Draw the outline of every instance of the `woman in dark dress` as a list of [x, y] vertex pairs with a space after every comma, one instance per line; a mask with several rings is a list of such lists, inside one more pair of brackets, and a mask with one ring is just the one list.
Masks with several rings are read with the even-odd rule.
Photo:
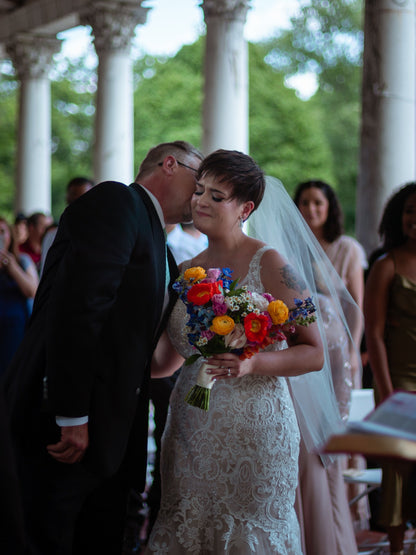
[[38, 284], [38, 277], [36, 269], [29, 256], [17, 251], [10, 226], [4, 218], [0, 217], [0, 376], [4, 373], [22, 339], [30, 312], [31, 302], [35, 295]]

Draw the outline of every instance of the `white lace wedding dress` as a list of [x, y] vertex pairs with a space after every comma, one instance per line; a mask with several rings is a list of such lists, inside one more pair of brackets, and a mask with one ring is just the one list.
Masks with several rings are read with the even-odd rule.
[[[286, 379], [277, 377], [249, 376], [220, 380], [215, 383], [211, 391], [209, 412], [188, 405], [184, 400], [187, 393], [194, 384], [201, 361], [183, 368], [171, 396], [169, 417], [163, 437], [162, 460], [162, 500], [160, 510], [145, 553], [170, 554], [227, 554], [231, 555], [264, 554], [301, 555], [299, 526], [294, 508], [298, 471], [299, 430]], [[169, 325], [169, 334], [179, 352], [185, 357], [192, 353], [183, 331], [187, 317], [184, 303], [179, 300], [174, 308]], [[250, 291], [264, 292], [260, 277], [260, 259], [267, 247], [263, 247], [253, 256], [248, 274], [241, 283], [247, 285]], [[285, 346], [274, 344], [275, 349]]]

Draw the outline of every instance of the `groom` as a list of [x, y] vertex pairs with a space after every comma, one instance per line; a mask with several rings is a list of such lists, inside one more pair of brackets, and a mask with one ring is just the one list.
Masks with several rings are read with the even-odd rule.
[[56, 238], [48, 254], [43, 274], [35, 300], [33, 314], [23, 342], [6, 375], [5, 388], [21, 485], [29, 548], [29, 553], [47, 555], [94, 553], [118, 555], [121, 551], [127, 496], [131, 487], [143, 491], [146, 466], [149, 366], [153, 350], [169, 308], [166, 287], [170, 277], [177, 277], [177, 268], [172, 259], [168, 269], [164, 231], [165, 224], [191, 221], [190, 200], [195, 188], [195, 178], [202, 156], [192, 145], [181, 141], [159, 144], [150, 150], [141, 165], [135, 182], [128, 187], [118, 182], [102, 182], [69, 206], [62, 216]]

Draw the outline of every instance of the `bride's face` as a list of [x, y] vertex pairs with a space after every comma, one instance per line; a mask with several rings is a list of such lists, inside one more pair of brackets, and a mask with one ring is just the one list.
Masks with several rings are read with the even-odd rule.
[[234, 229], [239, 229], [240, 218], [244, 216], [244, 205], [239, 203], [237, 199], [231, 198], [232, 190], [231, 186], [226, 183], [220, 183], [210, 176], [204, 176], [196, 183], [196, 189], [193, 195], [191, 203], [193, 220], [195, 227], [209, 236], [220, 235], [225, 233], [229, 234]]

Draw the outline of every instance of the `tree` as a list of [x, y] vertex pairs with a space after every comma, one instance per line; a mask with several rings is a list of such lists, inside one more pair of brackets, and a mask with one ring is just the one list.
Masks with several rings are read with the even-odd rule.
[[[95, 71], [85, 63], [85, 58], [74, 61], [61, 60], [58, 72], [55, 68], [55, 73], [51, 83], [52, 153], [52, 212], [57, 219], [65, 206], [65, 187], [70, 178], [80, 174], [92, 176], [92, 153], [95, 77]], [[0, 70], [1, 77], [0, 86], [0, 111], [2, 115], [0, 123], [0, 213], [6, 215], [11, 222], [13, 218], [15, 187], [17, 141], [17, 124], [18, 82], [9, 62], [4, 62]]]
[[318, 77], [318, 91], [307, 103], [310, 107], [321, 111], [320, 117], [332, 154], [332, 166], [334, 170], [334, 179], [332, 183], [337, 190], [346, 216], [346, 227], [349, 232], [353, 232], [355, 208], [355, 197], [358, 169], [359, 130], [361, 111], [361, 77], [363, 42], [363, 0], [310, 0], [301, 2], [299, 13], [291, 19], [291, 28], [267, 44], [269, 51], [266, 60], [275, 68], [283, 72], [287, 80], [296, 75], [312, 72]]
[[13, 201], [15, 177], [16, 142], [17, 130], [16, 132], [17, 118], [17, 83], [10, 70], [7, 64], [3, 64], [2, 78], [0, 82], [0, 111], [1, 115], [0, 132], [0, 214], [11, 219], [13, 214]]
[[[292, 91], [283, 85], [284, 76], [265, 62], [266, 48], [261, 45], [249, 44], [250, 82], [250, 110], [249, 121], [251, 153], [268, 174], [281, 178], [290, 191], [307, 171], [318, 171], [329, 179], [333, 178], [330, 153], [318, 116], [319, 112], [309, 108]], [[149, 147], [160, 142], [182, 138], [200, 147], [202, 134], [201, 123], [203, 75], [203, 37], [194, 44], [184, 47], [168, 61], [145, 57], [137, 61], [135, 67], [137, 82], [135, 94], [135, 130], [136, 160], [141, 161]]]
[[161, 59], [146, 56], [136, 61], [134, 69], [136, 84], [134, 99], [135, 118], [134, 122], [135, 136], [135, 160], [140, 163], [149, 148], [157, 143], [180, 139], [188, 141], [198, 148], [201, 144], [202, 134], [201, 121], [202, 99], [202, 89], [203, 39], [199, 39], [195, 44], [183, 47], [173, 58]]
[[80, 175], [92, 178], [92, 152], [95, 108], [94, 95], [96, 88], [96, 73], [94, 68], [88, 67], [85, 57], [75, 60], [62, 60], [62, 66], [51, 85], [52, 107], [52, 212], [57, 220], [65, 207], [65, 191], [68, 181], [74, 177]]
[[274, 69], [266, 61], [269, 46], [250, 44], [250, 152], [268, 174], [280, 179], [291, 194], [297, 183], [317, 174], [322, 175], [325, 179], [332, 180], [334, 176], [330, 149], [322, 126], [320, 110], [300, 100], [292, 89], [287, 88], [284, 84], [284, 74]]
[[[348, 216], [354, 212], [355, 177], [357, 172], [361, 30], [358, 24], [360, 0], [311, 0], [292, 21], [292, 28], [271, 41], [249, 45], [249, 106], [250, 152], [268, 173], [281, 179], [291, 193], [299, 181], [314, 177], [323, 178], [337, 187]], [[145, 54], [134, 63], [135, 90], [134, 95], [134, 152], [136, 169], [150, 147], [160, 142], [182, 138], [200, 147], [202, 135], [203, 70], [204, 36], [194, 44], [185, 46], [173, 58], [155, 58]], [[55, 69], [52, 84], [52, 191], [53, 213], [57, 219], [64, 207], [65, 185], [74, 174], [92, 175], [92, 151], [94, 127], [94, 96], [96, 85], [96, 71], [84, 58], [73, 61], [61, 59]], [[11, 212], [14, 186], [15, 130], [17, 97], [15, 77], [5, 75], [1, 83], [8, 93], [0, 96], [0, 109], [7, 119], [0, 122], [0, 175], [3, 179], [0, 188], [4, 189], [0, 201]], [[306, 103], [286, 86], [289, 76], [312, 69], [318, 74], [320, 90]]]

